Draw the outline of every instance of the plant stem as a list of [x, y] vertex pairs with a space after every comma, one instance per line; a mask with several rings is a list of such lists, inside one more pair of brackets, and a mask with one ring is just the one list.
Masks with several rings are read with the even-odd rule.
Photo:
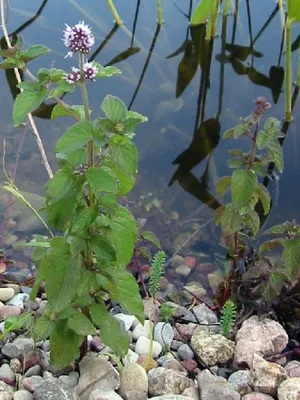
[[227, 16], [230, 8], [231, 2], [231, 0], [226, 0], [223, 13], [223, 17]]
[[121, 26], [123, 23], [119, 16], [117, 11], [114, 5], [112, 0], [106, 0], [111, 12], [112, 13], [116, 23], [119, 26]]
[[216, 34], [217, 27], [218, 15], [220, 4], [220, 0], [215, 0], [215, 6], [213, 10], [212, 23], [212, 27], [211, 38], [213, 38]]
[[300, 86], [300, 50], [298, 50], [299, 53], [298, 58], [298, 62], [297, 77], [297, 84], [296, 82], [298, 89]]
[[162, 11], [161, 0], [157, 0], [157, 21], [159, 25], [162, 25], [163, 23], [163, 16]]
[[292, 39], [291, 35], [292, 22], [288, 16], [285, 27], [286, 35], [286, 70], [285, 87], [286, 91], [285, 96], [285, 121], [289, 122], [292, 120], [291, 101], [291, 97], [292, 77], [292, 73], [291, 56], [292, 58], [291, 49]]
[[257, 140], [258, 129], [259, 121], [257, 121], [256, 124], [255, 130], [254, 134], [252, 138], [252, 144], [250, 153], [249, 158], [248, 170], [250, 170], [253, 162], [255, 158], [256, 150], [256, 138]]
[[236, 283], [238, 266], [239, 250], [239, 239], [238, 232], [235, 232], [234, 235], [233, 258], [232, 269], [230, 278], [229, 282], [232, 284], [231, 289], [232, 298], [233, 297], [235, 297], [236, 289]]

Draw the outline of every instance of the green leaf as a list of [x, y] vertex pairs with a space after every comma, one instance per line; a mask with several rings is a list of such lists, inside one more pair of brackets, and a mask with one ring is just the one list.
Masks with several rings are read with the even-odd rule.
[[127, 333], [121, 329], [119, 322], [109, 314], [104, 305], [100, 304], [92, 304], [89, 308], [90, 315], [93, 322], [100, 327], [100, 337], [101, 341], [108, 346], [115, 352], [119, 355], [124, 356], [127, 354], [128, 349], [129, 345], [129, 341]]
[[262, 244], [259, 249], [259, 253], [264, 253], [262, 252], [270, 251], [274, 249], [282, 248], [283, 242], [282, 244], [282, 239], [273, 239], [268, 241], [267, 241]]
[[[122, 308], [131, 314], [134, 314], [138, 318], [141, 323], [143, 323], [145, 318], [143, 302], [139, 292], [139, 288], [136, 280], [131, 273], [124, 271], [117, 270], [112, 272], [112, 276], [115, 282], [115, 287], [110, 289], [115, 296], [115, 300], [118, 301]], [[107, 285], [110, 286], [111, 282]]]
[[258, 233], [260, 226], [260, 221], [259, 216], [256, 211], [252, 210], [249, 210], [243, 217], [243, 219], [247, 226], [251, 229], [253, 236], [254, 236]]
[[73, 151], [67, 155], [64, 153], [57, 153], [57, 160], [61, 169], [65, 169], [69, 170], [70, 168], [77, 167], [85, 163], [87, 159], [87, 149], [88, 148], [84, 147], [83, 148], [77, 149]]
[[56, 87], [52, 90], [50, 92], [48, 96], [48, 98], [59, 97], [69, 92], [74, 92], [75, 89], [77, 85], [75, 84], [70, 84], [64, 79], [60, 79], [62, 80], [58, 80]]
[[206, 21], [209, 17], [213, 9], [215, 1], [213, 0], [201, 0], [193, 13], [191, 18], [190, 23], [191, 26], [195, 26], [201, 24], [206, 23]]
[[75, 150], [80, 148], [87, 144], [93, 135], [93, 126], [91, 122], [87, 121], [82, 121], [72, 126], [61, 138], [58, 142], [55, 149], [56, 153], [62, 152], [63, 153], [68, 154]]
[[223, 138], [226, 139], [233, 139], [234, 137], [234, 128], [233, 128], [226, 130], [223, 135]]
[[79, 212], [77, 216], [76, 216], [71, 229], [73, 234], [78, 234], [78, 236], [84, 236], [89, 228], [93, 223], [97, 217], [98, 215], [98, 208], [95, 204], [93, 207], [84, 208], [83, 210]]
[[287, 0], [288, 19], [292, 21], [295, 20], [299, 23], [300, 23], [300, 13], [299, 4], [299, 0]]
[[232, 201], [233, 205], [241, 206], [246, 204], [249, 200], [257, 184], [257, 177], [253, 170], [242, 170], [238, 169], [240, 170], [235, 170], [232, 176], [231, 185]]
[[220, 178], [216, 185], [216, 189], [217, 193], [220, 197], [223, 196], [225, 191], [230, 187], [231, 183], [231, 176], [226, 176], [221, 178]]
[[129, 210], [124, 207], [119, 207], [114, 213], [109, 223], [111, 230], [111, 239], [115, 246], [117, 254], [117, 260], [120, 264], [127, 265], [130, 261], [133, 254], [134, 247], [137, 239], [137, 229], [136, 222]]
[[49, 338], [53, 331], [55, 326], [55, 322], [47, 317], [48, 316], [40, 316], [37, 320], [34, 327], [33, 336], [35, 342], [42, 341], [43, 341]]
[[264, 129], [266, 130], [268, 134], [274, 138], [276, 138], [280, 137], [282, 133], [281, 130], [281, 122], [277, 119], [272, 117], [267, 119], [264, 125]]
[[66, 320], [61, 320], [56, 323], [54, 332], [50, 335], [50, 346], [51, 350], [50, 355], [50, 359], [51, 365], [58, 369], [65, 367], [72, 363], [76, 359], [79, 357], [80, 351], [80, 346], [84, 339], [84, 336], [77, 335], [74, 331], [68, 328]]
[[139, 124], [144, 123], [148, 121], [148, 118], [142, 115], [132, 111], [128, 111], [126, 116], [126, 120], [124, 130], [125, 133], [130, 133], [128, 134], [135, 133], [136, 129]]
[[285, 226], [283, 224], [279, 224], [267, 229], [264, 233], [264, 235], [268, 235], [273, 234], [277, 235], [280, 234], [284, 234], [286, 230]]
[[94, 335], [96, 334], [96, 330], [94, 326], [90, 320], [84, 315], [79, 311], [74, 311], [68, 320], [68, 327], [72, 330], [78, 335], [86, 336], [89, 335]]
[[53, 109], [51, 115], [51, 119], [56, 119], [57, 117], [68, 116], [72, 116], [71, 110], [75, 113], [79, 120], [83, 120], [85, 119], [85, 115], [84, 108], [82, 105], [76, 105], [68, 106], [68, 109], [67, 109], [60, 104], [57, 104]]
[[14, 103], [13, 110], [13, 116], [14, 126], [16, 127], [20, 125], [25, 117], [30, 113], [37, 109], [47, 97], [47, 90], [42, 88], [38, 92], [26, 91], [21, 92], [16, 98]]
[[158, 248], [161, 248], [161, 244], [160, 244], [159, 240], [153, 232], [149, 231], [143, 231], [141, 235], [142, 238], [147, 241], [151, 243]]
[[80, 191], [80, 186], [77, 181], [76, 177], [71, 174], [70, 171], [58, 170], [51, 180], [49, 180], [46, 185], [47, 188], [46, 199], [49, 202], [56, 202], [64, 197], [77, 196]]
[[234, 127], [234, 133], [233, 131], [234, 138], [238, 138], [244, 134], [246, 134], [245, 133], [249, 127], [249, 123], [250, 122], [246, 121], [245, 122]]
[[115, 173], [109, 168], [105, 166], [99, 167], [89, 167], [86, 173], [86, 177], [88, 182], [95, 191], [99, 192], [118, 193], [118, 184]]
[[265, 177], [267, 174], [265, 166], [263, 162], [261, 161], [254, 161], [251, 166], [251, 168], [257, 175], [261, 177]]
[[98, 71], [97, 74], [97, 78], [111, 77], [112, 76], [116, 75], [121, 74], [121, 71], [113, 66], [105, 66], [105, 67], [100, 64], [96, 62], [94, 62], [94, 64], [96, 67]]
[[89, 242], [92, 250], [93, 250], [99, 263], [113, 262], [116, 261], [116, 251], [114, 247], [108, 238], [104, 236], [97, 235], [97, 236], [92, 237]]
[[110, 139], [110, 144], [112, 148], [112, 163], [122, 171], [126, 174], [130, 176], [135, 176], [137, 172], [137, 163], [138, 157], [137, 150], [135, 146], [132, 142], [128, 141], [128, 139], [123, 137], [114, 137]]
[[258, 133], [256, 141], [256, 145], [259, 150], [261, 150], [267, 147], [268, 143], [274, 139], [265, 131], [264, 130], [260, 130]]
[[116, 194], [123, 196], [129, 192], [131, 191], [134, 186], [136, 181], [135, 176], [126, 174], [119, 168], [118, 168], [112, 164], [110, 167], [112, 169], [116, 176], [118, 180], [118, 186], [119, 184], [118, 193]]
[[61, 311], [69, 306], [76, 294], [80, 281], [80, 276], [79, 271], [81, 263], [81, 258], [78, 256], [73, 258], [70, 253], [70, 246], [64, 237], [56, 237], [51, 240], [51, 248], [47, 255], [41, 260], [40, 269], [42, 276], [46, 282], [46, 291], [49, 303], [53, 311], [57, 312]]
[[283, 259], [285, 262], [285, 267], [287, 275], [287, 276], [290, 280], [294, 280], [299, 273], [300, 257], [300, 239], [288, 239], [282, 241], [284, 249], [283, 254]]
[[244, 159], [240, 158], [230, 158], [227, 163], [229, 167], [230, 168], [234, 169], [243, 167], [244, 165], [245, 167], [245, 163]]
[[273, 302], [280, 293], [283, 287], [284, 282], [284, 278], [282, 273], [280, 272], [271, 272], [268, 280], [267, 284], [263, 293], [263, 297], [265, 297], [269, 302]]
[[232, 149], [228, 151], [230, 157], [236, 157], [243, 158], [244, 156], [243, 152], [239, 149]]
[[271, 154], [272, 154], [272, 158], [276, 166], [281, 174], [283, 171], [284, 165], [282, 148], [279, 143], [277, 139], [268, 143], [267, 147]]
[[35, 45], [30, 47], [24, 51], [21, 52], [21, 58], [27, 63], [32, 60], [46, 54], [50, 52], [50, 49], [42, 45]]
[[267, 188], [262, 184], [258, 184], [255, 188], [254, 192], [257, 194], [263, 206], [264, 211], [264, 215], [266, 215], [269, 213], [270, 209], [271, 200], [269, 192]]
[[220, 219], [221, 219], [221, 223], [223, 231], [225, 234], [229, 235], [239, 231], [241, 229], [242, 219], [240, 213], [235, 209], [231, 203], [227, 204]]
[[116, 123], [116, 122], [120, 122], [125, 121], [127, 113], [127, 109], [123, 101], [116, 97], [109, 95], [107, 95], [103, 101], [101, 107], [102, 110], [109, 119]]

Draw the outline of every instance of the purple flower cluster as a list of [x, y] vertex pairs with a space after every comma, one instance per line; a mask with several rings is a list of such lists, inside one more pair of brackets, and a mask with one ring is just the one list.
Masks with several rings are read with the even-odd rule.
[[[86, 62], [83, 66], [84, 79], [86, 80], [90, 80], [94, 81], [97, 79], [95, 79], [97, 75], [98, 70], [96, 66], [91, 62]], [[80, 70], [78, 68], [72, 67], [72, 71], [65, 76], [66, 81], [70, 84], [73, 84], [79, 82], [81, 78], [80, 74]]]
[[264, 114], [265, 111], [271, 107], [271, 104], [263, 97], [258, 97], [255, 101], [255, 105], [254, 114], [259, 115], [259, 116]]
[[84, 24], [84, 21], [82, 21], [75, 25], [76, 26], [71, 27], [66, 24], [66, 30], [64, 31], [64, 35], [63, 39], [65, 46], [72, 50], [66, 56], [72, 56], [75, 52], [79, 52], [87, 54], [95, 43], [95, 38], [90, 29], [89, 26]]

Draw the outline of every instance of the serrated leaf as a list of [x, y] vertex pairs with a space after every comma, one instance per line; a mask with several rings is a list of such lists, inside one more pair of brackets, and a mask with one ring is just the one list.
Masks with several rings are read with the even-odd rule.
[[279, 143], [277, 139], [276, 140], [270, 141], [267, 146], [268, 150], [271, 152], [273, 160], [276, 166], [281, 174], [283, 171], [284, 165], [282, 148]]
[[13, 108], [13, 119], [15, 127], [19, 126], [27, 115], [37, 109], [47, 97], [47, 90], [42, 88], [38, 92], [28, 91], [24, 91], [19, 94], [18, 95], [15, 100]]
[[105, 67], [98, 63], [94, 62], [94, 64], [96, 67], [98, 71], [97, 74], [97, 78], [112, 77], [110, 76], [121, 74], [121, 71], [113, 66], [105, 66]]
[[107, 263], [108, 262], [112, 262], [116, 261], [116, 251], [114, 247], [108, 238], [104, 236], [97, 235], [97, 236], [92, 237], [89, 242], [91, 247], [91, 248], [95, 254], [97, 259], [99, 263], [103, 262]]
[[224, 140], [225, 139], [230, 139], [228, 138], [233, 139], [234, 137], [234, 128], [233, 128], [226, 130], [223, 135]]
[[92, 138], [93, 134], [93, 126], [91, 122], [87, 121], [82, 121], [72, 126], [61, 138], [58, 142], [55, 149], [56, 153], [62, 152], [63, 153], [68, 154], [75, 150], [80, 148], [87, 144]]
[[267, 174], [265, 166], [263, 162], [261, 161], [256, 161], [252, 163], [251, 168], [257, 175], [261, 177], [265, 177]]
[[50, 49], [45, 46], [41, 45], [34, 45], [23, 51], [21, 53], [21, 57], [26, 63], [32, 60], [50, 52]]
[[75, 196], [80, 191], [80, 187], [75, 177], [68, 171], [58, 170], [51, 180], [50, 179], [46, 185], [47, 189], [46, 198], [47, 201], [55, 202], [61, 199], [66, 196]]
[[260, 130], [257, 135], [256, 144], [257, 148], [260, 150], [261, 150], [267, 146], [271, 139], [272, 140], [273, 140], [268, 134], [266, 131], [262, 130]]
[[72, 116], [71, 110], [72, 112], [76, 114], [76, 115], [79, 120], [83, 120], [85, 119], [85, 115], [84, 108], [82, 105], [76, 105], [68, 106], [68, 109], [67, 109], [60, 104], [58, 104], [54, 106], [54, 107], [51, 114], [51, 119], [55, 119], [59, 117], [66, 116]]
[[129, 341], [127, 333], [121, 329], [119, 322], [109, 314], [104, 305], [100, 304], [94, 304], [89, 307], [90, 316], [94, 323], [100, 327], [100, 338], [103, 343], [110, 347], [113, 351], [122, 356], [125, 356], [127, 353], [129, 345]]
[[86, 177], [88, 182], [95, 191], [97, 192], [118, 193], [118, 184], [116, 176], [114, 172], [109, 168], [105, 166], [98, 167], [89, 167], [86, 173]]
[[269, 192], [267, 188], [262, 184], [258, 184], [254, 190], [255, 192], [258, 196], [263, 206], [264, 211], [264, 215], [266, 215], [269, 213], [270, 209], [271, 200]]
[[36, 321], [33, 333], [33, 337], [35, 341], [35, 342], [42, 341], [43, 341], [49, 338], [53, 331], [55, 326], [55, 322], [47, 317], [48, 316], [40, 316]]
[[240, 206], [245, 205], [250, 198], [254, 190], [257, 185], [257, 177], [253, 170], [240, 170], [240, 169], [233, 172], [231, 183], [231, 187], [232, 201], [233, 205], [237, 205]]
[[113, 164], [126, 174], [130, 176], [135, 176], [137, 172], [137, 163], [138, 157], [137, 150], [134, 144], [127, 140], [123, 141], [121, 137], [116, 137], [118, 138], [113, 138], [110, 142], [112, 149], [112, 154], [111, 159]]
[[79, 311], [73, 311], [72, 315], [68, 318], [68, 327], [78, 335], [86, 336], [89, 335], [94, 335], [96, 334], [96, 330], [94, 326], [90, 320], [84, 315]]
[[273, 234], [277, 235], [280, 234], [284, 234], [286, 229], [284, 225], [283, 224], [279, 224], [267, 229], [264, 233], [264, 235], [268, 235]]
[[249, 122], [245, 122], [243, 123], [238, 125], [234, 127], [234, 128], [233, 132], [234, 138], [238, 138], [244, 134], [247, 130], [249, 126]]
[[111, 239], [115, 246], [117, 254], [117, 260], [120, 264], [127, 265], [130, 261], [133, 254], [133, 250], [137, 239], [137, 229], [136, 222], [132, 215], [127, 209], [123, 207], [119, 207], [114, 213], [109, 223], [111, 230]]
[[216, 190], [219, 197], [223, 196], [225, 191], [230, 187], [231, 183], [231, 176], [226, 176], [219, 179], [216, 185]]
[[273, 239], [265, 242], [261, 245], [259, 249], [259, 253], [264, 253], [262, 252], [270, 251], [274, 249], [282, 248], [282, 239]]
[[129, 174], [123, 172], [122, 169], [115, 167], [117, 166], [111, 165], [111, 167], [110, 167], [114, 172], [118, 180], [118, 184], [119, 186], [118, 191], [118, 195], [124, 196], [126, 194], [131, 191], [135, 184], [136, 180], [135, 176], [131, 175], [127, 175]]
[[274, 138], [278, 138], [278, 134], [279, 136], [281, 133], [281, 123], [278, 119], [271, 117], [267, 119], [264, 125], [264, 128], [267, 133]]
[[107, 95], [104, 99], [101, 105], [101, 109], [110, 120], [116, 123], [125, 121], [127, 113], [127, 109], [123, 101], [116, 97], [111, 95]]
[[228, 235], [232, 234], [239, 231], [241, 229], [242, 219], [240, 213], [235, 209], [231, 203], [230, 203], [228, 204], [227, 204], [223, 213], [220, 219], [223, 232]]
[[161, 248], [160, 242], [159, 240], [153, 232], [149, 231], [143, 231], [141, 235], [142, 238], [147, 241], [151, 243], [158, 248]]
[[40, 266], [41, 274], [46, 283], [46, 291], [49, 303], [53, 311], [57, 312], [61, 311], [69, 306], [76, 294], [80, 281], [80, 276], [79, 271], [81, 263], [81, 258], [78, 256], [73, 258], [70, 253], [70, 246], [64, 237], [56, 237], [51, 240], [51, 249], [42, 260]]
[[72, 330], [68, 328], [66, 320], [59, 320], [56, 324], [55, 328], [53, 332], [50, 337], [50, 346], [51, 350], [50, 355], [50, 359], [51, 365], [58, 369], [68, 366], [73, 361], [79, 357], [80, 351], [80, 346], [84, 339], [84, 336], [79, 336]]
[[256, 211], [252, 210], [249, 210], [243, 217], [244, 221], [251, 230], [254, 237], [258, 232], [260, 227], [260, 221], [259, 216]]
[[294, 280], [299, 274], [300, 258], [300, 239], [288, 239], [282, 241], [284, 249], [283, 254], [283, 259], [285, 262], [285, 267], [287, 275], [287, 276], [290, 280]]
[[73, 234], [78, 234], [78, 236], [85, 235], [89, 227], [92, 225], [96, 218], [98, 214], [98, 207], [95, 205], [92, 207], [85, 208], [77, 214], [71, 228]]
[[57, 81], [57, 84], [55, 88], [51, 90], [48, 96], [48, 98], [59, 97], [69, 92], [74, 92], [75, 88], [76, 88], [76, 84], [70, 84], [64, 79], [62, 79]]

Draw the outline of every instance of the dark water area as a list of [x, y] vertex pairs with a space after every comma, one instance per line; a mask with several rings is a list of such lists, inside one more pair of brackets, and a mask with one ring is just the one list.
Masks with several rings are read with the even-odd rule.
[[[184, 256], [193, 255], [204, 262], [216, 262], [216, 255], [220, 250], [220, 233], [213, 222], [213, 211], [220, 203], [215, 190], [215, 185], [219, 177], [230, 174], [231, 170], [227, 167], [228, 150], [236, 147], [247, 151], [249, 144], [242, 140], [235, 142], [222, 139], [223, 132], [238, 123], [240, 118], [250, 114], [257, 96], [263, 96], [273, 105], [266, 115], [282, 119], [284, 114], [284, 94], [281, 87], [279, 66], [284, 66], [285, 59], [282, 51], [283, 17], [272, 0], [240, 1], [237, 19], [232, 12], [225, 22], [220, 14], [216, 35], [199, 66], [195, 60], [195, 48], [200, 45], [204, 30], [201, 28], [192, 32], [188, 29], [188, 14], [198, 1], [163, 1], [164, 25], [157, 29], [156, 1], [115, 0], [115, 5], [125, 24], [116, 30], [106, 1], [80, 0], [15, 1], [11, 1], [8, 23], [8, 33], [22, 34], [26, 46], [43, 43], [53, 51], [30, 64], [34, 75], [40, 67], [69, 69], [77, 63], [77, 59], [65, 58], [66, 52], [61, 39], [65, 23], [72, 25], [82, 20], [90, 25], [96, 38], [92, 58], [103, 65], [114, 64], [123, 74], [89, 84], [90, 105], [96, 116], [104, 96], [109, 93], [121, 98], [130, 109], [147, 116], [150, 122], [139, 127], [135, 139], [140, 158], [137, 185], [128, 199], [130, 207], [136, 217], [147, 219], [146, 226], [157, 234], [169, 258], [177, 254]], [[20, 152], [16, 177], [17, 186], [30, 196], [30, 200], [39, 205], [47, 175], [41, 162], [35, 139], [31, 132], [13, 128], [12, 117], [13, 97], [6, 72], [0, 72], [1, 97], [0, 102], [1, 140], [6, 139], [6, 162], [8, 170], [14, 170], [16, 157], [20, 143], [24, 142]], [[284, 171], [275, 182], [270, 182], [268, 187], [272, 195], [273, 207], [264, 227], [293, 218], [300, 220], [299, 211], [300, 196], [299, 173], [300, 169], [298, 124], [300, 103], [296, 101], [293, 121], [290, 125], [284, 143]], [[52, 169], [57, 167], [52, 149], [72, 120], [66, 119], [49, 120], [51, 106], [35, 112], [37, 126], [42, 138]], [[4, 245], [8, 247], [16, 238], [29, 239], [36, 230], [41, 229], [35, 218], [26, 213], [14, 204], [8, 232], [4, 232]], [[188, 153], [181, 154], [193, 144], [197, 146], [201, 127], [206, 126], [211, 135], [199, 141], [204, 151], [194, 161]], [[80, 104], [80, 92], [63, 97], [67, 103]], [[175, 173], [177, 166], [172, 164], [179, 156], [184, 165], [179, 179]], [[2, 193], [0, 201], [3, 215], [7, 209], [7, 198]], [[184, 279], [170, 270], [170, 279], [177, 281]], [[295, 77], [297, 68], [297, 50], [293, 53]], [[22, 260], [23, 253], [16, 254], [9, 249], [9, 255]], [[293, 33], [295, 40], [298, 34], [297, 27]], [[0, 177], [4, 180], [2, 169]]]

